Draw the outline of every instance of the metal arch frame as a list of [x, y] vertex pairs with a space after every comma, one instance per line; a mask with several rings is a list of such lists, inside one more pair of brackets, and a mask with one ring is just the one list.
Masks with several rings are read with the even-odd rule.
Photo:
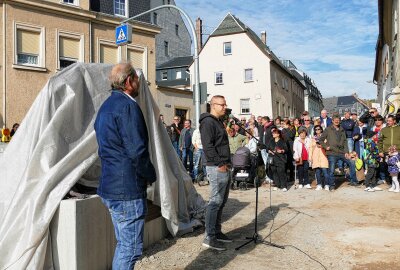
[[193, 89], [195, 100], [195, 120], [196, 126], [198, 126], [200, 115], [200, 84], [199, 63], [197, 39], [197, 38], [194, 26], [191, 20], [186, 12], [180, 8], [174, 5], [162, 5], [149, 10], [129, 18], [121, 21], [120, 25], [129, 22], [129, 21], [157, 10], [165, 8], [171, 8], [177, 10], [184, 16], [188, 23], [190, 27], [192, 33], [194, 44], [194, 89]]

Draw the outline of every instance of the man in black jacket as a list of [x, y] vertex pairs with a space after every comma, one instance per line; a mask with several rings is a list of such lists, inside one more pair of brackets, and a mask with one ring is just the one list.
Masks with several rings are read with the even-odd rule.
[[377, 117], [379, 113], [378, 112], [376, 108], [370, 108], [369, 111], [365, 112], [364, 114], [360, 116], [360, 121], [367, 124], [367, 129], [370, 130], [375, 124], [375, 117]]
[[354, 149], [354, 143], [353, 136], [352, 136], [354, 128], [356, 124], [356, 122], [352, 119], [350, 117], [350, 112], [348, 111], [346, 111], [344, 115], [344, 118], [341, 123], [341, 127], [344, 129], [346, 136], [348, 148], [348, 151], [349, 153], [353, 151]]
[[201, 141], [203, 146], [203, 150], [206, 158], [206, 168], [211, 192], [205, 218], [206, 234], [205, 238], [203, 242], [203, 246], [217, 250], [227, 250], [222, 242], [232, 242], [221, 230], [221, 222], [222, 212], [229, 195], [230, 177], [231, 179], [230, 170], [231, 161], [230, 158], [230, 152], [228, 136], [221, 118], [225, 115], [227, 105], [224, 97], [219, 95], [212, 97], [210, 103], [210, 113], [203, 113], [200, 117], [200, 125]]

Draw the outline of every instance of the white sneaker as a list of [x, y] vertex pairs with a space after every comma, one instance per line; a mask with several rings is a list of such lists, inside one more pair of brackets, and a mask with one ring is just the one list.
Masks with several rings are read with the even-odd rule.
[[383, 189], [376, 186], [376, 187], [373, 188], [375, 192], [376, 191], [383, 191]]
[[317, 185], [316, 189], [314, 190], [320, 191], [318, 190], [322, 190], [322, 186], [321, 185]]
[[287, 188], [283, 188], [282, 190], [283, 192], [287, 192]]
[[311, 189], [312, 188], [310, 184], [306, 184], [308, 185], [305, 185], [306, 190], [307, 189]]
[[325, 185], [325, 189], [324, 187], [325, 191], [329, 191], [330, 190], [328, 185]]
[[365, 191], [370, 191], [370, 189], [372, 188], [368, 187], [363, 190]]
[[379, 185], [384, 184], [387, 182], [384, 180], [379, 180], [377, 183]]
[[273, 187], [273, 191], [277, 191], [279, 189], [277, 187]]
[[394, 192], [395, 190], [395, 189], [393, 186], [387, 190], [390, 192]]
[[375, 192], [375, 189], [373, 188], [371, 188], [367, 191], [370, 192]]
[[395, 189], [394, 191], [395, 193], [399, 193], [400, 191], [400, 189]]
[[298, 189], [302, 189], [303, 187], [304, 186], [300, 184], [298, 187]]

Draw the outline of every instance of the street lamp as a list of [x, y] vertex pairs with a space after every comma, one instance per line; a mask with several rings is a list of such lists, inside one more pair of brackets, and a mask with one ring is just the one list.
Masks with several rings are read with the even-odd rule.
[[149, 13], [163, 8], [170, 8], [178, 10], [185, 17], [188, 22], [193, 38], [194, 42], [194, 89], [193, 89], [195, 100], [195, 117], [196, 125], [198, 125], [200, 116], [200, 85], [199, 66], [198, 51], [197, 42], [197, 38], [194, 26], [189, 16], [180, 8], [174, 5], [162, 5], [149, 10], [129, 18], [122, 21], [120, 24], [123, 24], [129, 21]]

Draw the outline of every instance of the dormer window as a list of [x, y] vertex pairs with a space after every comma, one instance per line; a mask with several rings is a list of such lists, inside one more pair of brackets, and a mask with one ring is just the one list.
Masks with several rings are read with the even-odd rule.
[[128, 0], [114, 0], [114, 14], [118, 16], [128, 17]]

